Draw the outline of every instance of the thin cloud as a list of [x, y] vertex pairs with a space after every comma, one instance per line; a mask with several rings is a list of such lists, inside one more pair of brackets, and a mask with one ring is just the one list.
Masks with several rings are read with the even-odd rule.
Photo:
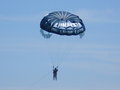
[[76, 62], [70, 62], [70, 60], [68, 64], [67, 62], [65, 63], [64, 64], [65, 67], [74, 68], [77, 70], [82, 70], [86, 71], [93, 72], [101, 73], [111, 75], [120, 75], [120, 74], [119, 70], [120, 66], [116, 64], [112, 64], [99, 62], [94, 62], [90, 61], [92, 62], [88, 61], [90, 62], [83, 61], [85, 62], [82, 61], [78, 62], [80, 61]]
[[[6, 44], [2, 44], [0, 45], [1, 49], [0, 47], [0, 52], [40, 52], [44, 53], [48, 52], [52, 54], [57, 53], [68, 53], [74, 57], [79, 57], [80, 54], [83, 54], [88, 57], [98, 60], [102, 62], [105, 61], [103, 62], [119, 63], [120, 63], [120, 58], [119, 53], [120, 53], [119, 49], [120, 51], [120, 46], [116, 45], [109, 45], [103, 44], [105, 45], [95, 44], [82, 44], [69, 42], [67, 43], [63, 43], [59, 42], [57, 43], [58, 45], [54, 42], [41, 42], [43, 41], [39, 42], [40, 43], [36, 42], [32, 43], [30, 42], [24, 43], [26, 42], [20, 43], [9, 44], [4, 45]], [[48, 45], [49, 43], [49, 47]]]
[[31, 15], [27, 15], [29, 16], [25, 15], [20, 16], [18, 15], [14, 16], [0, 15], [0, 21], [4, 21], [15, 22], [40, 22], [40, 20], [44, 14], [45, 13], [39, 13], [41, 14]]
[[112, 86], [106, 85], [104, 87], [104, 84], [101, 88], [101, 85], [96, 85], [94, 86], [89, 86], [85, 87], [85, 86], [80, 87], [76, 87], [72, 88], [74, 87], [71, 88], [70, 86], [68, 87], [64, 87], [58, 88], [60, 87], [54, 88], [50, 88], [52, 87], [46, 88], [18, 88], [20, 87], [16, 88], [0, 88], [0, 90], [119, 90], [119, 86], [117, 85], [110, 85]]
[[86, 22], [90, 22], [105, 23], [120, 23], [120, 16], [119, 18], [120, 14], [120, 10], [116, 9], [112, 9], [100, 10], [94, 10], [86, 9], [82, 9], [75, 12], [75, 13], [85, 20]]
[[[99, 10], [84, 9], [79, 10], [73, 12], [81, 17], [79, 18], [81, 18], [86, 22], [92, 22], [97, 23], [95, 22], [100, 23], [120, 23], [120, 16], [119, 18], [120, 14], [120, 10], [118, 9], [113, 9]], [[42, 13], [34, 15], [22, 16], [10, 16], [0, 15], [0, 21], [8, 21], [23, 22], [39, 22], [42, 17], [48, 14], [48, 11], [44, 12], [40, 12]]]

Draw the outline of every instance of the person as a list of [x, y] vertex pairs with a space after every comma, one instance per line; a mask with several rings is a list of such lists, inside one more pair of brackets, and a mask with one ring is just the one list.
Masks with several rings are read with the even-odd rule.
[[58, 66], [56, 67], [53, 66], [53, 80], [57, 80], [57, 78]]

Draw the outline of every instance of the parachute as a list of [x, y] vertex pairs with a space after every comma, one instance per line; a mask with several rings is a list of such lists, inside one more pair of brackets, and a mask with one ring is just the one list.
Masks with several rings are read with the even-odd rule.
[[[74, 35], [78, 35], [83, 36], [85, 29], [85, 27], [83, 23], [82, 19], [79, 18], [79, 16], [69, 13], [71, 12], [61, 11], [55, 11], [51, 13], [50, 13], [41, 20], [40, 25], [41, 30], [40, 31], [43, 37], [48, 38], [50, 38], [52, 35], [52, 33], [60, 35], [65, 35], [69, 36]], [[45, 31], [49, 32], [46, 34], [43, 32]]]

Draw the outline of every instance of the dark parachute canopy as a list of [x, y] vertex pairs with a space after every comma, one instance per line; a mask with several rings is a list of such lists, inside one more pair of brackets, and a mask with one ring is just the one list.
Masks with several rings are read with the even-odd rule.
[[[41, 30], [40, 31], [43, 37], [48, 38], [50, 38], [52, 34], [49, 33], [53, 33], [61, 35], [68, 35], [66, 36], [74, 35], [78, 35], [83, 36], [85, 29], [85, 27], [82, 20], [78, 17], [80, 16], [75, 15], [65, 11], [57, 11], [50, 13], [41, 20], [40, 25]], [[44, 31], [47, 31], [48, 33], [49, 34], [45, 34]]]

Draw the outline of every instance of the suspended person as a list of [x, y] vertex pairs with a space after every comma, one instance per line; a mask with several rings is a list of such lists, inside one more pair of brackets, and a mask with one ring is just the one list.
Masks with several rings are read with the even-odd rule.
[[53, 80], [57, 80], [57, 78], [58, 66], [56, 67], [53, 66]]

